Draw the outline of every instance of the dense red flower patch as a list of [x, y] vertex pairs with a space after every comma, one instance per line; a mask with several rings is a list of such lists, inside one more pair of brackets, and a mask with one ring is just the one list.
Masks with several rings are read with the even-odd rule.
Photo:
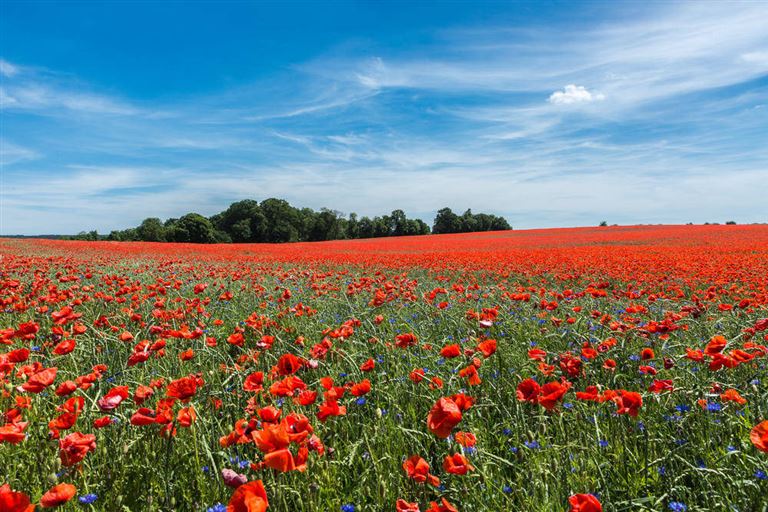
[[201, 246], [174, 244], [0, 240], [0, 319], [0, 510], [31, 510], [32, 506], [140, 510], [290, 510], [541, 510], [716, 509], [726, 502], [741, 510], [756, 510], [765, 504], [768, 440], [766, 357], [768, 353], [768, 226], [663, 226], [545, 230], [327, 242], [310, 244]]

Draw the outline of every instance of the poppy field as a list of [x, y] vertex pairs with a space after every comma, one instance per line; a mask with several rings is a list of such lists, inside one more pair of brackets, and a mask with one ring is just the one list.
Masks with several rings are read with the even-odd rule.
[[0, 511], [61, 510], [150, 511], [527, 511], [768, 511], [768, 226], [639, 226], [515, 231], [288, 244], [202, 245], [1, 239], [0, 275]]

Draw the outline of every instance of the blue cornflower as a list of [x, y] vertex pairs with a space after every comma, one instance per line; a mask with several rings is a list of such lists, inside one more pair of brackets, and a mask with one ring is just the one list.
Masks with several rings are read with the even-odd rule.
[[609, 442], [606, 440], [600, 440], [599, 443], [598, 443], [601, 448], [605, 448], [609, 446]]
[[502, 488], [502, 489], [504, 493], [508, 494], [512, 493], [513, 489], [510, 486], [506, 485]]
[[355, 403], [360, 406], [365, 405], [366, 401], [366, 398], [364, 397], [358, 397]]
[[90, 504], [97, 500], [98, 496], [94, 493], [90, 493], [79, 497], [78, 500], [81, 504]]
[[764, 471], [760, 470], [756, 470], [754, 474], [754, 476], [758, 479], [763, 480], [768, 479], [768, 476]]
[[352, 504], [345, 504], [341, 506], [341, 512], [355, 512], [355, 506]]
[[207, 507], [206, 512], [226, 512], [227, 508], [227, 506], [222, 504], [223, 503], [218, 503], [208, 508]]
[[684, 503], [675, 501], [676, 502], [670, 502], [668, 506], [671, 511], [676, 512], [685, 512], [687, 511], [687, 507]]
[[567, 402], [563, 404], [563, 407], [567, 409], [571, 409], [575, 406], [572, 403], [568, 402]]
[[527, 448], [532, 449], [537, 449], [541, 447], [540, 443], [539, 442], [534, 440], [535, 441], [525, 441], [524, 443]]
[[722, 405], [718, 403], [711, 402], [707, 404], [707, 411], [712, 412], [720, 412], [722, 409]]

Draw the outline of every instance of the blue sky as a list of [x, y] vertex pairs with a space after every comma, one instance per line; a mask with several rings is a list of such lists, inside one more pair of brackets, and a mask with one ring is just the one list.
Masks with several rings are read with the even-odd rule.
[[94, 228], [104, 233], [138, 224], [145, 216], [176, 217], [193, 210], [210, 216], [242, 198], [281, 197], [296, 205], [378, 216], [397, 208], [429, 222], [442, 206], [503, 214], [516, 228], [593, 225], [603, 220], [618, 224], [768, 221], [768, 3], [575, 2], [401, 2], [216, 2], [4, 2], [0, 3], [0, 156], [2, 163], [0, 234], [73, 233]]

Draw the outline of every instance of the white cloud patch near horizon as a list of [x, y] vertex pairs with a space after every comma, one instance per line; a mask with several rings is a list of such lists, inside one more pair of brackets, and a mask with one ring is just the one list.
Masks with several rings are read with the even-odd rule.
[[586, 103], [594, 101], [600, 101], [606, 98], [602, 93], [592, 93], [583, 86], [578, 86], [574, 84], [570, 84], [565, 86], [563, 90], [554, 92], [549, 96], [548, 101], [553, 104], [560, 105], [566, 104], [564, 105], [579, 103]]

